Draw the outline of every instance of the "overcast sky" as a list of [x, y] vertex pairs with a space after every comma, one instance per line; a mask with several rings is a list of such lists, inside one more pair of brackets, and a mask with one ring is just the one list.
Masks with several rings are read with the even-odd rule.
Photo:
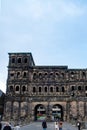
[[1, 44], [0, 51], [0, 89], [4, 91], [5, 92], [6, 91], [7, 69], [9, 59], [8, 58], [8, 53], [11, 52], [31, 52], [33, 56], [36, 65], [67, 65], [69, 69], [70, 68], [87, 68], [87, 0], [0, 0], [0, 46]]

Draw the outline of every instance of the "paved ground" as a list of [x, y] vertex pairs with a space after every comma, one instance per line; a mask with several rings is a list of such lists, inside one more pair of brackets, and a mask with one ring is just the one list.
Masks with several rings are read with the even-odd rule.
[[[36, 122], [32, 123], [28, 125], [21, 127], [21, 130], [42, 130], [41, 123], [42, 122]], [[64, 122], [63, 125], [63, 130], [78, 130], [78, 128], [74, 126], [71, 125], [71, 124]], [[47, 130], [55, 130], [54, 126], [54, 122], [50, 122], [48, 123], [47, 121], [47, 126], [48, 126]]]

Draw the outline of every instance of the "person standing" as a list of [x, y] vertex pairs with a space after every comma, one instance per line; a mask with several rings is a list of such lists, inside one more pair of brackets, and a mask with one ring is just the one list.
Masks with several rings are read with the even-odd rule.
[[45, 119], [42, 123], [42, 126], [43, 130], [46, 130], [47, 126], [46, 120]]
[[15, 128], [15, 130], [19, 130], [20, 128], [20, 126], [18, 124]]
[[82, 123], [78, 122], [77, 123], [78, 130], [80, 130], [81, 124]]
[[59, 130], [63, 130], [62, 129], [63, 122], [61, 121], [59, 121]]
[[11, 125], [10, 127], [9, 123], [6, 123], [6, 124], [3, 129], [4, 130], [12, 130]]
[[2, 123], [0, 121], [0, 130], [2, 129]]
[[55, 125], [55, 130], [59, 130], [58, 122], [56, 120]]

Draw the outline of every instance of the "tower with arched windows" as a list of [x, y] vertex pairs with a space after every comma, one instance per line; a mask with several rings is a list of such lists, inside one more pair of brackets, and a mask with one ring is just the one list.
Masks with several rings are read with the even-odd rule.
[[8, 73], [7, 80], [7, 86], [5, 99], [3, 120], [7, 120], [17, 122], [28, 122], [31, 120], [43, 120], [45, 117], [47, 120], [51, 120], [60, 119], [66, 121], [87, 120], [87, 69], [70, 69], [66, 66], [39, 66], [35, 65], [33, 58], [31, 53], [9, 53]]

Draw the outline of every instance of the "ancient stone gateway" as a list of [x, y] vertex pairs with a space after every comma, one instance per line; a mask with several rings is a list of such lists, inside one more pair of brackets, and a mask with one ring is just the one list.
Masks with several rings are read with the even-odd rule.
[[3, 120], [7, 120], [10, 121], [27, 123], [31, 120], [43, 120], [45, 117], [47, 120], [51, 120], [60, 119], [66, 121], [70, 121], [83, 120], [83, 121], [87, 120], [87, 69], [70, 69], [69, 70], [67, 66], [36, 66], [35, 64], [31, 53], [9, 53], [8, 75], [7, 78], [7, 86], [5, 99]]

